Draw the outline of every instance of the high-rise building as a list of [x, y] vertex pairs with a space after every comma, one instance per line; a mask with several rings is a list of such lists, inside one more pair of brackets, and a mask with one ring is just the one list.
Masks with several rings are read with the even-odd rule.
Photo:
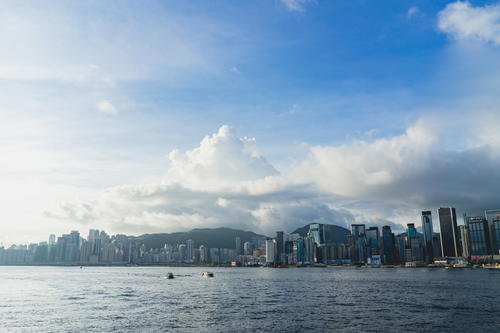
[[467, 223], [467, 228], [469, 232], [470, 252], [471, 255], [488, 255], [492, 254], [491, 244], [490, 237], [490, 232], [487, 220], [483, 217], [469, 217]]
[[199, 248], [200, 258], [200, 260], [199, 260], [201, 264], [207, 264], [208, 262], [208, 249], [203, 245], [202, 244]]
[[396, 260], [395, 259], [395, 240], [394, 235], [391, 230], [390, 226], [383, 226], [382, 229], [382, 242], [383, 244], [382, 249], [382, 253], [383, 263], [388, 264], [394, 264]]
[[240, 237], [236, 237], [235, 240], [235, 250], [237, 255], [241, 255], [242, 253], [242, 248], [241, 239]]
[[194, 254], [194, 240], [190, 239], [189, 238], [186, 242], [186, 262], [191, 263], [193, 262]]
[[366, 263], [367, 261], [366, 241], [365, 224], [351, 224], [352, 232], [352, 242], [353, 240], [352, 248], [353, 246], [352, 253], [352, 259], [353, 263]]
[[187, 260], [187, 248], [186, 244], [179, 244], [178, 247], [178, 262], [183, 262]]
[[248, 241], [243, 244], [243, 251], [244, 255], [251, 255], [253, 251], [252, 245], [250, 241], [249, 243]]
[[492, 252], [496, 255], [500, 254], [500, 216], [492, 219], [491, 228], [491, 237], [493, 240]]
[[439, 233], [434, 233], [433, 235], [432, 242], [434, 258], [440, 257], [442, 256], [441, 243], [441, 238]]
[[405, 243], [405, 262], [412, 262], [417, 261], [419, 262], [424, 260], [424, 255], [423, 240], [422, 235], [418, 233], [415, 227], [414, 223], [407, 224], [407, 229]]
[[486, 210], [485, 212], [485, 216], [488, 221], [489, 231], [490, 231], [491, 239], [490, 238], [492, 252], [495, 254], [500, 254], [500, 230], [498, 224], [495, 227], [495, 220], [499, 220], [500, 218], [500, 209], [496, 209], [494, 210]]
[[371, 227], [366, 230], [366, 237], [368, 248], [370, 253], [369, 254], [370, 258], [373, 255], [378, 255], [380, 254], [379, 249], [379, 231], [378, 227]]
[[50, 246], [55, 244], [56, 242], [56, 235], [54, 234], [50, 234], [49, 236], [48, 245]]
[[449, 207], [442, 207], [438, 209], [438, 213], [440, 226], [442, 257], [458, 257], [459, 255], [458, 232], [456, 212], [455, 208]]
[[460, 225], [459, 227], [461, 238], [461, 245], [462, 253], [461, 253], [463, 257], [469, 257], [470, 255], [470, 246], [469, 231], [467, 225]]
[[275, 263], [276, 261], [277, 252], [276, 245], [276, 240], [272, 239], [267, 239], [265, 243], [266, 255], [266, 263], [271, 264]]
[[322, 224], [312, 223], [314, 224], [310, 224], [308, 233], [308, 237], [312, 237], [317, 246], [322, 246], [325, 242], [324, 225]]
[[422, 227], [423, 238], [424, 244], [425, 260], [427, 263], [431, 263], [434, 257], [433, 244], [433, 230], [432, 215], [431, 211], [422, 211], [421, 215]]
[[284, 235], [283, 231], [279, 231], [277, 232], [276, 241], [276, 261], [279, 263], [281, 263], [281, 258], [284, 251]]

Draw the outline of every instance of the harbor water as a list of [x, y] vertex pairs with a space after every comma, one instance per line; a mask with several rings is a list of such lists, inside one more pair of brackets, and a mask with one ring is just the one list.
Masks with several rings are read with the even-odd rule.
[[[199, 267], [82, 267], [19, 267], [0, 266], [0, 332], [270, 332], [500, 332], [500, 270], [468, 269], [451, 270], [418, 268], [295, 268], [283, 269], [261, 268], [210, 268], [214, 278], [203, 278], [201, 273], [208, 269]], [[175, 275], [173, 279], [164, 278], [169, 271]]]

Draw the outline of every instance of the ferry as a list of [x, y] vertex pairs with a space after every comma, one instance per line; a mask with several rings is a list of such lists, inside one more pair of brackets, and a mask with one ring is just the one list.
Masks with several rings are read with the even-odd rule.
[[203, 272], [202, 275], [202, 277], [208, 277], [206, 278], [210, 277], [214, 277], [214, 273], [210, 272]]

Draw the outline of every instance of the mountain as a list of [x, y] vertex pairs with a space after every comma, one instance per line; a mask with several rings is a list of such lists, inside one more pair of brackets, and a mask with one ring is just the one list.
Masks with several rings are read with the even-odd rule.
[[244, 242], [249, 241], [254, 237], [259, 238], [266, 238], [266, 236], [260, 235], [253, 232], [227, 228], [215, 228], [211, 229], [207, 228], [195, 229], [186, 232], [164, 233], [146, 234], [135, 237], [131, 237], [131, 239], [142, 244], [145, 244], [146, 248], [162, 248], [166, 243], [171, 244], [186, 244], [187, 239], [193, 239], [195, 247], [203, 245], [209, 248], [235, 248], [235, 238], [240, 237], [242, 246]]
[[[324, 224], [325, 226], [326, 239], [327, 243], [347, 243], [347, 236], [351, 235], [351, 233], [348, 229], [336, 225]], [[299, 228], [291, 233], [297, 233], [304, 237], [307, 236], [310, 224], [304, 226]]]

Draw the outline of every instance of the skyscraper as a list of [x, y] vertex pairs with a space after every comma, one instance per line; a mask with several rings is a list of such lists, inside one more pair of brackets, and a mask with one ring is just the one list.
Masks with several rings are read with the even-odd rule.
[[383, 262], [386, 264], [391, 264], [395, 263], [395, 239], [394, 235], [391, 230], [390, 226], [383, 226], [382, 231], [382, 239], [383, 247], [382, 245]]
[[325, 243], [324, 230], [324, 225], [322, 224], [312, 223], [314, 224], [310, 224], [308, 234], [308, 236], [313, 238], [316, 244], [316, 246], [320, 246], [324, 244]]
[[278, 263], [281, 263], [281, 257], [284, 250], [284, 235], [283, 231], [279, 231], [277, 232], [276, 241], [276, 259]]
[[352, 232], [353, 245], [352, 258], [353, 263], [367, 263], [366, 247], [366, 243], [365, 224], [351, 224]]
[[455, 208], [449, 207], [442, 207], [438, 209], [438, 213], [441, 233], [441, 241], [442, 257], [455, 257], [459, 256], [458, 232], [457, 223], [456, 212]]
[[194, 240], [190, 239], [189, 238], [186, 242], [186, 260], [188, 263], [192, 263], [193, 262], [194, 254]]
[[496, 209], [494, 210], [486, 210], [485, 212], [485, 216], [488, 221], [488, 225], [490, 234], [492, 236], [490, 240], [492, 251], [495, 255], [500, 253], [500, 230], [498, 224], [499, 223], [495, 224], [495, 220], [500, 220], [500, 209]]
[[370, 251], [369, 256], [375, 255], [379, 255], [379, 231], [378, 227], [370, 227], [366, 232], [366, 237], [369, 250]]
[[491, 247], [490, 234], [489, 229], [488, 222], [485, 218], [481, 217], [469, 217], [467, 223], [467, 228], [469, 232], [470, 252], [471, 255], [488, 255], [492, 253]]
[[244, 255], [251, 255], [252, 253], [252, 244], [248, 241], [244, 243], [243, 246]]
[[423, 238], [424, 242], [425, 260], [428, 263], [432, 262], [434, 257], [433, 244], [433, 230], [432, 215], [431, 211], [422, 211], [421, 215], [422, 225]]
[[500, 216], [492, 219], [491, 237], [493, 241], [493, 244], [492, 249], [493, 253], [497, 255], [500, 254]]
[[459, 227], [461, 238], [461, 242], [462, 256], [465, 257], [469, 257], [470, 255], [470, 248], [469, 231], [467, 225], [460, 225]]
[[240, 255], [242, 254], [242, 250], [241, 239], [240, 237], [236, 237], [235, 240], [235, 245], [236, 255]]
[[266, 253], [266, 263], [271, 264], [275, 263], [276, 259], [276, 241], [273, 239], [267, 239], [265, 243]]

